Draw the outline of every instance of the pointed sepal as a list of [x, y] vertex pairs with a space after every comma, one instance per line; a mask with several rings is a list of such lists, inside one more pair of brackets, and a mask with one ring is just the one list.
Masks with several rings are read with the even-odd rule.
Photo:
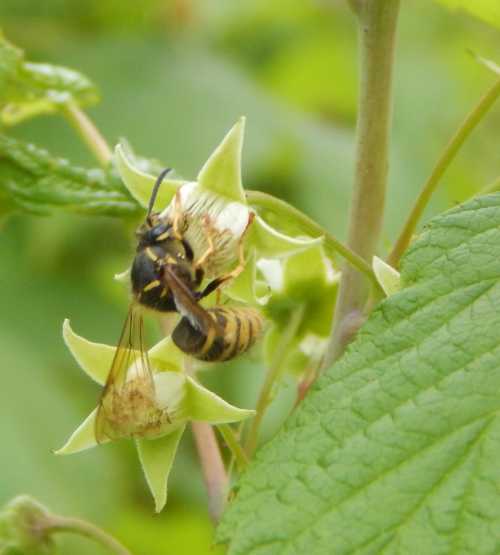
[[64, 446], [54, 452], [57, 455], [66, 455], [75, 453], [95, 447], [97, 443], [95, 435], [96, 419], [98, 409], [96, 408], [82, 423], [72, 434]]
[[91, 342], [78, 335], [72, 330], [69, 320], [65, 319], [63, 325], [63, 338], [68, 348], [79, 365], [89, 377], [101, 385], [105, 385], [115, 353], [116, 348], [108, 345]]
[[198, 175], [197, 181], [200, 187], [205, 190], [225, 197], [230, 200], [246, 204], [241, 177], [241, 157], [245, 123], [245, 118], [241, 117], [228, 133], [206, 162]]
[[152, 440], [142, 439], [137, 439], [136, 444], [140, 461], [143, 469], [146, 480], [154, 499], [156, 512], [160, 512], [164, 508], [167, 498], [167, 486], [168, 478], [177, 450], [179, 442], [185, 429], [185, 424], [162, 438]]
[[268, 224], [260, 217], [256, 215], [248, 234], [248, 245], [256, 249], [258, 258], [271, 258], [288, 256], [319, 244], [323, 243], [323, 237], [308, 239], [297, 238], [286, 235], [278, 231]]
[[[157, 177], [144, 172], [137, 167], [134, 163], [131, 154], [127, 150], [124, 144], [120, 143], [115, 147], [115, 164], [126, 187], [139, 204], [145, 208], [148, 206], [154, 184]], [[155, 202], [154, 209], [160, 212], [171, 202], [177, 190], [185, 181], [180, 180], [170, 179], [166, 176], [163, 180]]]
[[373, 256], [372, 267], [378, 282], [388, 297], [398, 292], [401, 288], [400, 277], [400, 273], [395, 269], [377, 256]]
[[255, 410], [241, 409], [231, 405], [215, 394], [207, 389], [187, 375], [186, 384], [189, 418], [196, 421], [205, 421], [214, 424], [226, 423], [239, 421], [255, 415]]

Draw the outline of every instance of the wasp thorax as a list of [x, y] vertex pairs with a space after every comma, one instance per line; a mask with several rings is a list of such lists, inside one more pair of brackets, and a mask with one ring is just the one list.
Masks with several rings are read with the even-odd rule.
[[[195, 261], [210, 248], [210, 240], [213, 244], [213, 252], [204, 265], [205, 277], [214, 277], [228, 270], [238, 260], [238, 246], [241, 238], [249, 222], [250, 211], [246, 205], [238, 202], [231, 201], [220, 195], [201, 189], [195, 181], [183, 185], [179, 190], [180, 209], [184, 220], [184, 229], [183, 236], [190, 245], [194, 253]], [[160, 216], [167, 219], [172, 219], [176, 209], [175, 198]]]
[[170, 433], [185, 422], [187, 415], [184, 399], [185, 395], [185, 380], [182, 375], [172, 372], [156, 373], [151, 376], [134, 376], [121, 385], [114, 384], [110, 386], [102, 398], [101, 407], [104, 416], [105, 434], [109, 439], [130, 438], [141, 438], [154, 439]]

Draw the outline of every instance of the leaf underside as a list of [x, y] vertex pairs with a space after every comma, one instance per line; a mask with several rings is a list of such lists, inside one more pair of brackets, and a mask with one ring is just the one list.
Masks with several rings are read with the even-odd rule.
[[125, 188], [115, 170], [89, 169], [73, 166], [66, 160], [54, 157], [45, 150], [28, 143], [0, 134], [0, 203], [7, 202], [25, 210], [37, 213], [46, 213], [58, 209], [85, 214], [97, 214], [123, 217], [137, 215], [140, 211], [140, 207]]
[[218, 530], [218, 540], [229, 542], [229, 555], [239, 555], [444, 554], [492, 554], [500, 552], [500, 318], [500, 194], [479, 198], [434, 219], [405, 255], [402, 265], [402, 290], [379, 304], [343, 358], [326, 373], [277, 437], [257, 453], [257, 458], [243, 477], [236, 498], [227, 511]]

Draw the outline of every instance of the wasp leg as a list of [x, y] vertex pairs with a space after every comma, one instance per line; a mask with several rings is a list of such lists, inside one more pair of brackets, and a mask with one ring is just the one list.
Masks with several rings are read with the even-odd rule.
[[173, 230], [175, 238], [179, 240], [183, 240], [181, 229], [183, 222], [184, 217], [182, 212], [180, 192], [178, 189], [175, 194], [174, 208], [173, 221]]
[[216, 290], [224, 283], [235, 278], [242, 272], [246, 265], [243, 239], [254, 219], [254, 213], [250, 212], [247, 225], [240, 238], [238, 244], [238, 264], [232, 271], [217, 278], [216, 278], [208, 284], [202, 292], [198, 293], [198, 299], [201, 299], [207, 296], [211, 293]]
[[213, 238], [214, 232], [211, 226], [209, 217], [205, 215], [203, 219], [203, 225], [205, 230], [206, 238], [208, 243], [208, 247], [201, 257], [196, 261], [194, 265], [196, 269], [197, 269], [203, 266], [210, 256], [214, 253], [215, 249]]

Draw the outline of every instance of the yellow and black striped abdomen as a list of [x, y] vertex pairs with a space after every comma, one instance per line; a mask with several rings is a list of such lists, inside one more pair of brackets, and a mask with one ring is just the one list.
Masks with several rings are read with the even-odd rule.
[[258, 310], [248, 307], [216, 307], [207, 310], [211, 323], [208, 327], [206, 333], [194, 328], [187, 317], [183, 317], [172, 334], [173, 341], [180, 349], [198, 359], [205, 361], [224, 361], [229, 360], [248, 350], [255, 342], [261, 334], [263, 327], [263, 318]]

